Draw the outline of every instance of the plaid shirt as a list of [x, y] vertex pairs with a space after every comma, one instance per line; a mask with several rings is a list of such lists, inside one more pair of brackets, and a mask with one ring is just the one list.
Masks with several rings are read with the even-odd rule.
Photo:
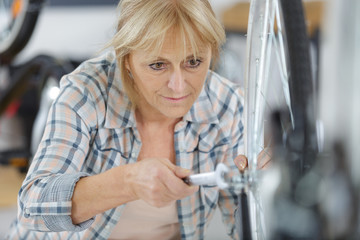
[[[136, 162], [141, 146], [140, 138], [131, 104], [123, 89], [114, 53], [110, 51], [101, 56], [84, 62], [72, 73], [63, 77], [60, 84], [61, 91], [51, 108], [42, 140], [19, 193], [18, 202], [19, 216], [12, 226], [8, 239], [107, 239], [121, 215], [122, 205], [98, 215], [78, 225], [71, 224], [71, 200], [75, 184], [80, 178], [101, 173], [117, 166]], [[233, 161], [236, 156], [243, 153], [243, 126], [242, 122], [243, 98], [239, 87], [209, 70], [202, 92], [190, 110], [175, 127], [174, 144], [177, 165], [197, 173], [213, 171], [218, 162], [222, 162], [238, 173]], [[177, 201], [178, 216], [182, 239], [204, 239], [206, 228], [213, 215], [215, 208], [219, 206], [229, 235], [236, 239], [233, 214], [237, 203], [237, 193], [231, 190], [220, 190], [215, 187], [200, 187], [199, 191], [193, 195]]]

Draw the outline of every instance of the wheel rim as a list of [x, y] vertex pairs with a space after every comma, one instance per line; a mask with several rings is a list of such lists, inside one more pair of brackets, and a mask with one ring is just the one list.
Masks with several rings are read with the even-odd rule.
[[[301, 110], [294, 109], [294, 89], [294, 85], [289, 81], [292, 77], [292, 67], [289, 60], [290, 54], [285, 24], [281, 0], [252, 0], [250, 7], [247, 42], [247, 61], [245, 87], [245, 114], [245, 152], [249, 161], [249, 171], [250, 197], [252, 229], [253, 235], [255, 239], [266, 239], [266, 231], [264, 221], [264, 211], [262, 198], [271, 199], [270, 195], [263, 197], [262, 191], [264, 183], [262, 181], [263, 175], [257, 170], [258, 162], [258, 155], [260, 151], [264, 150], [267, 156], [267, 148], [270, 148], [274, 142], [271, 126], [272, 120], [272, 113], [281, 110], [287, 117], [282, 119], [280, 126], [284, 143], [289, 132], [292, 133], [296, 127], [296, 115], [307, 115]], [[269, 184], [264, 188], [276, 188], [276, 185]], [[295, 94], [295, 100], [302, 97]], [[277, 76], [273, 77], [274, 72]]]
[[15, 40], [18, 35], [20, 31], [25, 18], [26, 12], [28, 5], [28, 1], [20, 0], [0, 0], [0, 10], [1, 14], [0, 33], [0, 53], [4, 53], [8, 49], [9, 49]]

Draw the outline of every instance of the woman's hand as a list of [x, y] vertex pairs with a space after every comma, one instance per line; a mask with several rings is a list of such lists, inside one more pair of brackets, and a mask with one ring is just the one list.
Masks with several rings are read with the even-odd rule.
[[123, 165], [96, 175], [81, 178], [76, 184], [72, 198], [72, 209], [71, 216], [74, 224], [78, 224], [100, 213], [128, 202], [141, 199], [156, 207], [161, 207], [170, 204], [172, 201], [180, 199], [193, 194], [198, 190], [198, 186], [189, 186], [181, 179], [190, 175], [191, 171], [176, 166], [166, 159], [144, 159], [136, 163]]
[[132, 165], [132, 171], [129, 175], [128, 183], [130, 184], [132, 195], [137, 199], [141, 199], [153, 206], [158, 207], [166, 206], [175, 200], [181, 199], [193, 194], [198, 190], [198, 186], [188, 186], [182, 179], [192, 174], [189, 170], [179, 167], [171, 163], [168, 159], [151, 158], [149, 159], [144, 159]]
[[[258, 154], [257, 161], [257, 169], [265, 169], [270, 165], [272, 153], [271, 155], [271, 149], [269, 148], [265, 148]], [[248, 166], [248, 161], [246, 156], [244, 155], [238, 155], [234, 160], [235, 165], [237, 166], [240, 172], [243, 172]]]

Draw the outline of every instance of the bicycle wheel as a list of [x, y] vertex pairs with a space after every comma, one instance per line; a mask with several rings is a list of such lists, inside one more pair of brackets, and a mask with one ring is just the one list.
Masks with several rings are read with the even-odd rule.
[[[258, 155], [262, 151], [267, 155], [269, 149], [280, 149], [279, 144], [282, 150], [280, 158], [285, 158], [286, 162], [280, 163], [289, 167], [285, 169], [290, 177], [288, 181], [291, 189], [302, 175], [311, 167], [316, 151], [316, 145], [313, 85], [310, 62], [310, 54], [302, 4], [301, 0], [251, 0], [250, 9], [247, 40], [247, 70], [245, 82], [246, 103], [245, 108], [246, 115], [245, 120], [245, 149], [249, 162], [248, 178], [249, 182], [249, 203], [252, 238], [257, 239], [268, 239], [269, 222], [274, 218], [268, 220], [267, 207], [273, 199], [274, 189], [278, 187], [278, 179], [284, 176], [272, 176], [271, 182], [262, 180], [262, 171], [258, 171]], [[272, 117], [277, 112], [282, 112], [277, 116], [279, 129], [274, 129]], [[271, 159], [276, 163], [276, 152]], [[275, 138], [276, 134], [281, 138]], [[243, 233], [239, 233], [241, 239]]]
[[34, 29], [38, 16], [40, 10], [44, 1], [45, 0], [0, 0], [0, 63], [5, 64], [9, 63], [26, 45], [30, 38]]

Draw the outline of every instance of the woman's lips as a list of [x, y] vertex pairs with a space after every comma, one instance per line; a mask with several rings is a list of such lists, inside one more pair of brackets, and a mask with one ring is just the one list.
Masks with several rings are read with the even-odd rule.
[[191, 95], [190, 94], [180, 97], [168, 97], [162, 96], [167, 100], [173, 102], [179, 102], [185, 99], [189, 96]]

